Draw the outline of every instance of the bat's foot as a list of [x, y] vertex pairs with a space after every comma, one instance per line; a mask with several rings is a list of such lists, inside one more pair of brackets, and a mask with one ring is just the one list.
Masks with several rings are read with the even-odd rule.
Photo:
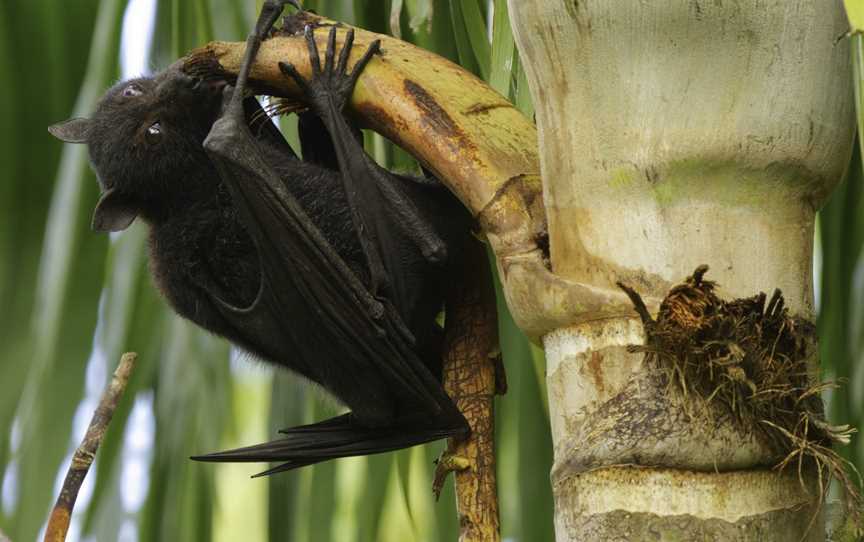
[[349, 100], [360, 75], [374, 55], [380, 52], [380, 40], [375, 40], [353, 67], [350, 73], [346, 72], [349, 58], [353, 46], [354, 30], [349, 28], [337, 61], [336, 56], [336, 26], [330, 28], [324, 64], [322, 69], [317, 45], [314, 38], [314, 29], [308, 25], [305, 30], [305, 37], [308, 47], [313, 77], [307, 80], [298, 72], [292, 64], [281, 62], [279, 66], [284, 75], [294, 80], [304, 93], [309, 103], [320, 117], [326, 121], [332, 114], [340, 114]]
[[231, 106], [235, 110], [239, 110], [245, 93], [249, 74], [261, 44], [271, 30], [286, 4], [290, 4], [302, 10], [298, 0], [265, 0], [254, 28], [247, 38], [245, 55], [237, 77], [235, 98]]

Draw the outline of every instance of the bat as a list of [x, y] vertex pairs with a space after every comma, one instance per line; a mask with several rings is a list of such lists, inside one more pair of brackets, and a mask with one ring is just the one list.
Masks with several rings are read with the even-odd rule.
[[[267, 0], [247, 44], [246, 54], [234, 88], [226, 80], [191, 76], [177, 63], [155, 76], [124, 81], [107, 90], [91, 118], [75, 118], [48, 128], [62, 141], [86, 144], [102, 190], [92, 220], [96, 231], [121, 231], [137, 218], [149, 225], [150, 265], [156, 286], [177, 313], [258, 357], [288, 369], [324, 387], [351, 411], [326, 421], [281, 431], [283, 437], [271, 442], [192, 458], [207, 461], [263, 461], [280, 463], [265, 475], [336, 458], [385, 452], [469, 432], [468, 424], [441, 386], [442, 331], [435, 320], [442, 307], [449, 270], [458, 258], [470, 220], [455, 198], [435, 180], [394, 174], [378, 166], [365, 152], [344, 111], [359, 76], [380, 51], [380, 42], [373, 43], [351, 70], [347, 69], [354, 36], [350, 29], [341, 50], [336, 51], [336, 27], [331, 28], [322, 64], [312, 27], [304, 29], [313, 75], [306, 80], [287, 62], [279, 68], [301, 88], [310, 109], [300, 117], [301, 160], [248, 93], [248, 75], [259, 48], [287, 2], [300, 9], [294, 0]], [[253, 130], [254, 118], [266, 119]]]

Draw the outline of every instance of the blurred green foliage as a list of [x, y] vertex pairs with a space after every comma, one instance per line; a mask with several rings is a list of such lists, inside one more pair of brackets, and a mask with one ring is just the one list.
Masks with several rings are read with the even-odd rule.
[[[858, 135], [858, 142], [843, 183], [837, 188], [820, 214], [818, 243], [821, 247], [822, 259], [816, 262], [822, 268], [818, 326], [822, 366], [825, 377], [839, 380], [841, 387], [829, 395], [829, 418], [835, 423], [849, 424], [862, 430], [864, 426], [864, 169], [862, 169], [864, 120], [864, 42], [860, 34], [851, 37], [852, 53]], [[851, 444], [838, 451], [855, 464], [860, 472], [864, 473], [864, 440], [860, 432], [853, 436]]]

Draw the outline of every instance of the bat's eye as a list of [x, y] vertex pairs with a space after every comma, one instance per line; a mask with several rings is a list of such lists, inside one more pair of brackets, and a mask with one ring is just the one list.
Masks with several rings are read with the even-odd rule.
[[154, 122], [147, 130], [145, 134], [145, 138], [148, 144], [155, 144], [159, 142], [163, 133], [161, 125], [159, 122]]
[[125, 97], [135, 97], [139, 96], [143, 94], [143, 91], [138, 85], [132, 84], [123, 89], [122, 95]]

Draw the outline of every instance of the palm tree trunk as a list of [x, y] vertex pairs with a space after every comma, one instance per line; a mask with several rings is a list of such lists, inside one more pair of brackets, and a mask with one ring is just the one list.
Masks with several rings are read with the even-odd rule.
[[519, 323], [545, 344], [555, 460], [552, 476], [556, 502], [557, 540], [667, 540], [684, 538], [770, 541], [824, 538], [815, 505], [817, 480], [812, 473], [778, 473], [770, 468], [772, 455], [751, 432], [724, 421], [692, 419], [646, 376], [642, 354], [628, 353], [626, 346], [644, 342], [643, 330], [631, 306], [615, 285], [620, 280], [639, 290], [653, 310], [669, 289], [701, 264], [708, 264], [725, 297], [744, 297], [781, 288], [792, 314], [813, 321], [812, 246], [815, 214], [841, 177], [851, 154], [854, 132], [848, 44], [837, 39], [847, 27], [840, 2], [833, 0], [768, 0], [760, 3], [683, 0], [628, 2], [509, 0], [511, 21], [535, 101], [553, 279], [530, 281], [515, 266], [504, 273], [508, 299]]

